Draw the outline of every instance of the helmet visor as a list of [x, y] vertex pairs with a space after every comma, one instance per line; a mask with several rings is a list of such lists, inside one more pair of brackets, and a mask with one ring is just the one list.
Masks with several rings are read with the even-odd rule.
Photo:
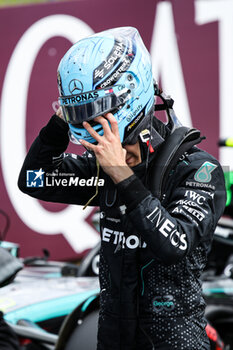
[[80, 124], [84, 121], [89, 121], [100, 115], [102, 115], [112, 110], [124, 105], [130, 97], [130, 91], [123, 85], [116, 85], [106, 89], [102, 89], [91, 91], [76, 95], [66, 96], [59, 97], [59, 102], [62, 107], [64, 116], [66, 121], [71, 124]]

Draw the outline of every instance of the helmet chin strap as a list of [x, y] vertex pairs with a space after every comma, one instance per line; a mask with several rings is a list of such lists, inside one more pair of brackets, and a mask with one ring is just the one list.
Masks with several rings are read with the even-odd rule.
[[161, 104], [155, 104], [154, 109], [156, 111], [158, 111], [165, 110], [168, 118], [168, 122], [167, 125], [171, 131], [171, 133], [173, 133], [175, 129], [176, 129], [182, 126], [181, 122], [180, 122], [175, 113], [173, 109], [174, 100], [171, 97], [171, 96], [165, 94], [159, 87], [157, 83], [157, 82], [154, 81], [154, 86], [155, 96], [156, 96], [160, 97], [163, 103]]
[[[146, 144], [146, 182], [147, 180], [149, 161], [149, 157], [150, 153], [152, 153], [163, 143], [165, 139], [161, 135], [153, 126], [153, 121], [154, 113], [151, 113], [150, 116], [149, 129], [146, 129], [140, 132], [139, 137], [142, 144]], [[154, 111], [158, 111], [165, 110], [167, 115], [168, 119], [167, 127], [169, 128], [171, 133], [178, 128], [182, 126], [182, 125], [176, 116], [173, 107], [174, 101], [171, 97], [167, 95], [159, 88], [157, 83], [154, 80], [154, 86], [155, 96], [160, 97], [163, 103], [161, 104], [155, 104]]]
[[151, 115], [150, 118], [149, 128], [147, 129], [142, 130], [140, 134], [139, 133], [139, 138], [141, 142], [141, 143], [146, 144], [147, 148], [149, 149], [149, 153], [153, 153], [159, 145], [163, 142], [164, 142], [164, 139], [160, 134], [153, 126], [153, 120], [154, 116]]
[[151, 144], [152, 138], [152, 113], [150, 116], [150, 136], [148, 141], [147, 142], [147, 148], [148, 146], [147, 150], [146, 163], [146, 173], [147, 175], [147, 171], [149, 163], [149, 155], [152, 150], [153, 150], [154, 153], [154, 149]]
[[148, 122], [147, 128], [141, 131], [138, 138], [141, 146], [141, 150], [143, 153], [142, 155], [145, 160], [146, 157], [146, 169], [148, 168], [149, 162], [149, 156], [150, 154], [155, 152], [159, 146], [159, 145], [163, 143], [165, 139], [164, 138], [159, 131], [157, 131], [154, 125], [153, 121], [155, 117], [153, 111], [148, 117]]
[[[141, 151], [141, 155], [144, 150], [144, 156], [146, 156], [146, 160], [145, 165], [146, 169], [145, 176], [145, 183], [147, 183], [148, 177], [148, 173], [149, 159], [150, 153], [153, 153], [155, 148], [164, 141], [164, 140], [156, 131], [153, 127], [153, 115], [151, 112], [150, 116], [149, 129], [143, 129], [139, 135], [139, 142]], [[145, 148], [146, 150], [146, 155], [145, 152]], [[142, 146], [145, 145], [144, 147]]]

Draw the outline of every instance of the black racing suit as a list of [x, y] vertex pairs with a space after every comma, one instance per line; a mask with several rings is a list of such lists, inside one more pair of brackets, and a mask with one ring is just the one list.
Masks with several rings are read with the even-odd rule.
[[[225, 203], [225, 189], [224, 178], [221, 167], [214, 157], [194, 147], [179, 160], [174, 169], [170, 172], [162, 202], [152, 195], [145, 182], [145, 161], [133, 168], [134, 175], [115, 186], [102, 170], [99, 177], [105, 181], [104, 186], [99, 186], [99, 193], [91, 204], [100, 206], [101, 234], [102, 242], [100, 256], [100, 277], [101, 299], [98, 339], [98, 350], [163, 349], [195, 350], [208, 349], [208, 341], [205, 330], [206, 323], [204, 317], [205, 304], [201, 294], [201, 284], [199, 278], [206, 262], [216, 224], [224, 209]], [[84, 205], [96, 191], [94, 186], [79, 186], [26, 188], [26, 171], [41, 168], [47, 173], [57, 169], [62, 173], [73, 173], [80, 178], [89, 179], [97, 174], [95, 157], [63, 154], [68, 144], [67, 125], [54, 115], [46, 127], [41, 130], [40, 134], [31, 147], [23, 165], [19, 178], [19, 188], [31, 196], [47, 201]], [[155, 151], [150, 158], [151, 165], [156, 156]]]

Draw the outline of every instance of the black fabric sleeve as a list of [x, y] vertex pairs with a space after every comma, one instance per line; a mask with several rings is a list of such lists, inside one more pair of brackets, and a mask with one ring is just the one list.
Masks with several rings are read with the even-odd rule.
[[[56, 115], [53, 115], [46, 126], [40, 131], [39, 135], [32, 144], [25, 159], [19, 175], [18, 186], [21, 191], [31, 196], [45, 201], [54, 202], [85, 205], [88, 200], [95, 194], [96, 190], [95, 180], [97, 173], [95, 156], [90, 157], [86, 154], [79, 156], [75, 154], [65, 153], [67, 147], [69, 142], [68, 131], [68, 127], [66, 123]], [[27, 175], [28, 171], [40, 170], [44, 172], [44, 183], [43, 187], [28, 187], [27, 180]], [[56, 183], [51, 184], [51, 174], [57, 172]], [[99, 204], [97, 195], [90, 205], [95, 206]], [[84, 181], [84, 185], [79, 182], [80, 180]], [[63, 183], [67, 184], [65, 187]], [[46, 185], [49, 181], [50, 183]]]
[[118, 192], [122, 201], [126, 206], [129, 211], [134, 209], [138, 204], [139, 206], [140, 202], [150, 194], [150, 192], [137, 177], [134, 173], [133, 175], [132, 175], [128, 178], [122, 181], [116, 185], [117, 187]]
[[54, 114], [51, 118], [46, 126], [41, 130], [39, 135], [43, 143], [50, 145], [54, 145], [58, 146], [60, 145], [64, 145], [68, 146], [69, 141], [68, 132], [69, 128], [67, 123], [64, 122], [61, 118]]

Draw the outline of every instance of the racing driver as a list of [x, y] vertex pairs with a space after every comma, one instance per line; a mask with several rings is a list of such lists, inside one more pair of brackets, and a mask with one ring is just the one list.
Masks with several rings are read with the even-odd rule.
[[[170, 350], [209, 350], [209, 342], [205, 330], [206, 322], [204, 318], [205, 304], [201, 294], [200, 274], [205, 266], [215, 227], [225, 207], [225, 186], [223, 173], [220, 165], [216, 159], [196, 146], [202, 139], [198, 130], [185, 127], [180, 124], [173, 110], [173, 100], [164, 94], [153, 79], [150, 56], [137, 30], [131, 26], [108, 30], [80, 40], [69, 49], [58, 66], [59, 110], [52, 117], [31, 146], [21, 170], [18, 183], [20, 190], [33, 197], [47, 201], [100, 207], [101, 246], [100, 255], [100, 307], [97, 350]], [[89, 186], [72, 183], [68, 186], [28, 186], [26, 174], [29, 169], [41, 170], [41, 174], [54, 171], [58, 174], [71, 173], [86, 182], [93, 177], [98, 179]], [[75, 143], [83, 145], [87, 151], [81, 156], [65, 153], [70, 139]], [[167, 115], [167, 122], [161, 122], [156, 116], [158, 110], [164, 110]]]

